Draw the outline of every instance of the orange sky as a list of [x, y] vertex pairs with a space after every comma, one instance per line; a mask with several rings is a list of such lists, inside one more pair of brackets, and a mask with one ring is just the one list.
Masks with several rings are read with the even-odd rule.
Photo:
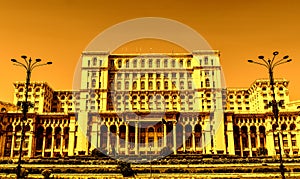
[[[279, 0], [253, 0], [249, 1], [233, 0], [153, 0], [149, 1], [133, 0], [111, 0], [107, 1], [99, 0], [30, 0], [24, 1], [20, 0], [8, 1], [0, 1], [0, 58], [1, 62], [0, 79], [0, 101], [13, 101], [13, 81], [25, 81], [25, 70], [12, 65], [9, 59], [14, 58], [20, 60], [21, 55], [27, 55], [33, 58], [40, 58], [45, 61], [52, 60], [54, 65], [35, 69], [32, 75], [32, 80], [39, 81], [46, 81], [55, 89], [72, 89], [73, 72], [82, 52], [93, 38], [107, 28], [123, 21], [140, 17], [160, 17], [173, 19], [189, 26], [198, 32], [209, 42], [213, 49], [221, 50], [221, 62], [225, 75], [227, 87], [248, 87], [255, 79], [269, 77], [265, 68], [247, 63], [248, 59], [257, 59], [258, 55], [272, 56], [272, 52], [277, 49], [280, 53], [279, 58], [287, 54], [294, 60], [289, 64], [282, 65], [275, 70], [275, 77], [290, 79], [290, 95], [292, 100], [300, 100], [300, 79], [298, 75], [300, 64], [300, 55], [297, 51], [300, 46], [300, 10], [300, 1], [294, 0], [283, 1]], [[141, 49], [149, 46], [141, 47], [142, 43], [136, 43]]]

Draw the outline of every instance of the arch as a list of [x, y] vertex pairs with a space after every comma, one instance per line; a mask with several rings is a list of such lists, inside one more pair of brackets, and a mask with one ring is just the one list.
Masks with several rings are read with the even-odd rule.
[[234, 136], [234, 145], [235, 143], [234, 147], [235, 145], [235, 150], [240, 150], [241, 146], [240, 141], [240, 130], [239, 126], [235, 125], [233, 126]]
[[285, 123], [281, 125], [281, 130], [283, 130], [283, 131], [287, 129], [287, 125]]
[[200, 124], [196, 124], [194, 128], [195, 134], [195, 146], [198, 147], [202, 147], [202, 128]]
[[15, 133], [21, 132], [21, 128], [22, 129], [20, 125], [17, 125], [15, 128]]
[[290, 130], [296, 130], [296, 126], [293, 122], [291, 125], [290, 123]]
[[255, 139], [257, 138], [256, 131], [256, 127], [255, 126], [251, 126], [250, 129], [250, 133], [251, 143], [251, 147], [254, 148], [256, 147], [257, 140]]
[[54, 142], [55, 140], [54, 144], [55, 142], [55, 148], [58, 149], [61, 147], [61, 127], [56, 127], [55, 129]]
[[63, 129], [64, 133], [63, 136], [64, 134], [63, 138], [64, 142], [63, 140], [64, 145], [64, 147], [63, 145], [64, 149], [68, 149], [69, 139], [69, 134], [70, 128], [68, 127], [64, 127]]
[[148, 133], [153, 133], [154, 132], [154, 128], [153, 127], [149, 127], [148, 129]]
[[247, 126], [242, 126], [241, 128], [242, 142], [243, 148], [248, 148], [249, 147], [248, 138], [248, 130]]
[[45, 145], [45, 149], [50, 149], [52, 145], [52, 127], [47, 127], [46, 130], [46, 138]]
[[104, 153], [106, 153], [107, 147], [107, 139], [108, 133], [107, 135], [108, 129], [106, 125], [101, 125], [100, 130], [100, 150]]
[[263, 149], [265, 147], [266, 135], [266, 130], [264, 126], [259, 126], [259, 137], [260, 145]]
[[44, 128], [43, 126], [39, 126], [36, 131], [35, 138], [36, 136], [36, 150], [42, 150], [43, 143], [44, 133]]

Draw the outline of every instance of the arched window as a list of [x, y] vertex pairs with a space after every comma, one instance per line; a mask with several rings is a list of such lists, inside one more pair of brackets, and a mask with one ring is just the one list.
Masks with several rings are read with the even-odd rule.
[[148, 87], [151, 91], [153, 88], [153, 83], [150, 81], [148, 85], [149, 85]]
[[164, 84], [164, 89], [168, 89], [168, 81], [165, 81]]
[[210, 84], [209, 79], [207, 79], [205, 80], [206, 86], [206, 87], [210, 87]]
[[188, 89], [192, 89], [192, 82], [190, 81], [188, 81]]
[[191, 67], [191, 60], [188, 60], [187, 63], [187, 67]]
[[159, 68], [160, 68], [160, 60], [158, 58], [156, 62], [156, 67]]
[[145, 82], [143, 80], [141, 83], [141, 89], [145, 89]]
[[208, 57], [204, 57], [204, 64], [207, 65], [208, 65]]
[[137, 82], [133, 82], [133, 89], [137, 89]]
[[126, 68], [129, 68], [129, 60], [126, 60], [125, 64], [126, 62]]
[[164, 61], [164, 67], [167, 68], [168, 66], [168, 60], [166, 58]]
[[149, 59], [149, 68], [152, 68], [153, 64], [151, 63], [153, 63], [152, 59]]
[[134, 59], [133, 66], [135, 68], [137, 68], [137, 61], [138, 60]]
[[97, 62], [97, 58], [95, 58], [97, 57], [93, 58], [93, 66], [96, 66]]
[[180, 67], [183, 67], [183, 60], [180, 60], [179, 65], [180, 63]]
[[176, 62], [173, 58], [172, 63], [172, 68], [175, 68], [176, 66]]
[[122, 60], [118, 60], [118, 68], [121, 68], [122, 66]]
[[121, 90], [121, 82], [118, 82], [117, 85], [117, 89], [120, 90]]
[[157, 90], [160, 90], [160, 82], [157, 82], [156, 85]]
[[145, 60], [143, 58], [141, 61], [141, 68], [144, 68], [145, 66]]
[[127, 80], [125, 83], [125, 89], [128, 90], [129, 88], [129, 82]]

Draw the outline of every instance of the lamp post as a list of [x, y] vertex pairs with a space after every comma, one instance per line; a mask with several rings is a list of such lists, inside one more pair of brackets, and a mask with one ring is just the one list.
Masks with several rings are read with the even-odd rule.
[[[269, 73], [270, 82], [272, 93], [272, 98], [273, 98], [271, 103], [272, 107], [272, 111], [274, 115], [276, 124], [276, 129], [280, 128], [279, 127], [278, 119], [279, 117], [279, 113], [278, 104], [276, 100], [274, 86], [274, 82], [273, 71], [275, 67], [282, 64], [287, 63], [292, 61], [291, 59], [287, 59], [290, 57], [287, 55], [283, 57], [283, 58], [279, 60], [275, 60], [275, 57], [280, 53], [276, 51], [274, 52], [273, 53], [273, 58], [271, 59], [266, 60], [264, 57], [265, 56], [258, 56], [258, 60], [259, 59], [263, 62], [252, 61], [254, 60], [248, 60], [249, 63], [252, 63], [263, 66], [267, 68]], [[280, 170], [282, 177], [282, 179], [285, 179], [284, 171], [284, 167], [282, 157], [281, 146], [281, 142], [279, 132], [277, 136], [278, 138], [278, 144], [280, 159]]]
[[25, 92], [25, 101], [22, 102], [22, 112], [23, 116], [21, 120], [21, 138], [19, 151], [19, 155], [17, 169], [17, 173], [16, 171], [17, 177], [18, 179], [21, 178], [21, 162], [22, 156], [23, 144], [25, 136], [25, 121], [27, 121], [27, 113], [30, 106], [32, 106], [33, 105], [29, 102], [28, 101], [28, 90], [30, 83], [30, 79], [32, 70], [37, 67], [41, 66], [48, 65], [52, 64], [52, 62], [40, 63], [41, 61], [41, 59], [37, 59], [33, 62], [31, 58], [30, 57], [27, 61], [27, 56], [24, 55], [20, 57], [23, 58], [25, 62], [25, 63], [20, 62], [15, 59], [11, 59], [14, 65], [24, 67], [26, 71], [26, 75]]

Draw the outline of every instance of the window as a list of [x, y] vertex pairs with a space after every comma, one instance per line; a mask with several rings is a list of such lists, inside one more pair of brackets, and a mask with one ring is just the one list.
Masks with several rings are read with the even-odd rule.
[[157, 82], [156, 85], [157, 90], [160, 90], [160, 82]]
[[192, 89], [192, 82], [190, 81], [188, 81], [188, 89]]
[[191, 60], [188, 60], [187, 63], [187, 67], [191, 67]]
[[207, 79], [205, 80], [206, 84], [206, 87], [210, 87], [210, 84], [209, 79]]
[[184, 73], [180, 73], [180, 78], [184, 78]]
[[183, 60], [180, 60], [179, 64], [180, 62], [180, 67], [183, 67]]
[[126, 62], [126, 68], [129, 68], [129, 60], [126, 60], [125, 64]]
[[148, 85], [150, 86], [148, 87], [151, 91], [153, 88], [153, 83], [150, 81]]
[[121, 88], [121, 82], [118, 82], [117, 85], [117, 89], [120, 90]]
[[153, 74], [151, 73], [149, 73], [148, 76], [148, 78], [153, 78]]
[[138, 60], [134, 59], [133, 66], [135, 68], [137, 68], [137, 61]]
[[184, 82], [182, 80], [180, 83], [180, 89], [184, 89]]
[[152, 59], [149, 59], [149, 68], [152, 68], [153, 64], [152, 63]]
[[172, 73], [172, 78], [176, 78], [176, 73]]
[[114, 67], [114, 60], [110, 60], [110, 66], [113, 67]]
[[125, 82], [125, 89], [128, 90], [129, 88], [129, 82], [127, 82], [129, 81]]
[[208, 57], [204, 57], [204, 64], [207, 65], [208, 65]]
[[159, 68], [160, 68], [160, 60], [158, 58], [156, 62], [156, 67]]
[[168, 81], [165, 81], [164, 84], [164, 89], [168, 89]]
[[97, 57], [93, 58], [93, 66], [96, 66], [97, 62], [97, 58], [95, 58]]
[[133, 82], [133, 89], [137, 89], [137, 82]]
[[213, 65], [213, 59], [211, 59], [211, 65]]
[[172, 68], [175, 68], [176, 66], [176, 62], [173, 58], [172, 63]]
[[118, 68], [121, 68], [122, 66], [122, 60], [118, 60]]
[[145, 89], [145, 82], [143, 82], [145, 81], [141, 82], [141, 89]]
[[168, 60], [166, 58], [164, 61], [164, 67], [167, 68], [168, 66]]
[[141, 68], [145, 68], [145, 61], [146, 60], [142, 59], [141, 64]]

